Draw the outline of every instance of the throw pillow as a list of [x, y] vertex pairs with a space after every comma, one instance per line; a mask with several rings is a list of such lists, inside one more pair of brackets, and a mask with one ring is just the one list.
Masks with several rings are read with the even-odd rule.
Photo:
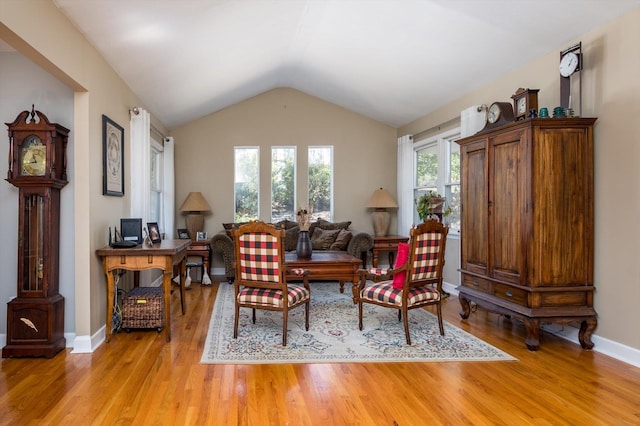
[[[409, 243], [399, 243], [396, 258], [394, 269], [404, 266], [408, 262], [409, 252]], [[403, 271], [399, 273], [396, 273], [393, 277], [393, 289], [402, 289], [405, 281], [407, 272]]]
[[346, 250], [348, 244], [352, 237], [352, 233], [343, 229], [340, 229], [338, 234], [334, 242], [330, 247], [330, 250]]
[[274, 224], [278, 230], [283, 228], [286, 230], [288, 230], [294, 227], [298, 226], [297, 222], [286, 219], [284, 219]]
[[351, 221], [338, 222], [330, 222], [323, 219], [318, 219], [316, 226], [322, 229], [330, 230], [341, 229], [347, 230], [349, 227], [351, 223]]
[[327, 230], [316, 228], [313, 235], [311, 239], [312, 247], [313, 250], [328, 250], [335, 240], [340, 231], [339, 229], [333, 230]]
[[285, 241], [284, 243], [286, 251], [291, 251], [296, 250], [299, 233], [299, 228], [297, 225], [291, 228], [285, 230]]

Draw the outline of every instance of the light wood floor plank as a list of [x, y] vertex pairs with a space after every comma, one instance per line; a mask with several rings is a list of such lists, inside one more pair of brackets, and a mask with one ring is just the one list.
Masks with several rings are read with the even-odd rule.
[[71, 354], [68, 349], [52, 359], [2, 359], [0, 376], [0, 425], [87, 424], [282, 425], [406, 425], [421, 424], [570, 425], [593, 424], [603, 425], [640, 424], [640, 369], [545, 333], [540, 351], [530, 353], [524, 345], [525, 329], [523, 324], [480, 310], [464, 321], [459, 318], [460, 305], [455, 297], [448, 298], [443, 309], [446, 320], [514, 356], [519, 361], [507, 362], [382, 363], [343, 364], [203, 365], [199, 363], [218, 286], [215, 282], [211, 287], [194, 286], [187, 294], [187, 315], [181, 315], [177, 291], [172, 300], [172, 342], [165, 344], [164, 335], [151, 330], [116, 334], [110, 343], [101, 345], [93, 354]]

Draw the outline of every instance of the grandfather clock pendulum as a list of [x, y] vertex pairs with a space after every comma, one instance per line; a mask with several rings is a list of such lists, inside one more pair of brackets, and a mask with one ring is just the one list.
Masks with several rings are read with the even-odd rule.
[[2, 357], [39, 356], [52, 357], [65, 347], [64, 328], [64, 298], [59, 292], [60, 191], [68, 183], [66, 169], [67, 165], [66, 150], [69, 130], [58, 124], [49, 122], [46, 116], [32, 107], [32, 111], [22, 111], [13, 123], [7, 123], [10, 147], [7, 181], [19, 189], [18, 254], [17, 297], [10, 301], [7, 308], [7, 344], [2, 350]]

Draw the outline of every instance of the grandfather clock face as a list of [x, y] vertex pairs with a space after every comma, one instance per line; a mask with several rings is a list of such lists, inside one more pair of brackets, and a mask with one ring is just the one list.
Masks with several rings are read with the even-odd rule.
[[20, 152], [20, 175], [25, 176], [44, 176], [46, 167], [46, 146], [40, 138], [36, 135], [30, 135], [23, 141]]

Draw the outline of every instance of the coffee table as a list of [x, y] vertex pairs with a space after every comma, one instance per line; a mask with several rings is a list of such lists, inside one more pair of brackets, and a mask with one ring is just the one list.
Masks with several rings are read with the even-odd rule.
[[351, 281], [353, 285], [359, 281], [358, 269], [362, 268], [362, 260], [343, 251], [313, 251], [311, 259], [298, 259], [295, 252], [285, 253], [285, 263], [288, 268], [301, 268], [309, 270], [308, 280], [337, 280], [340, 284], [340, 292], [344, 294], [344, 281]]

